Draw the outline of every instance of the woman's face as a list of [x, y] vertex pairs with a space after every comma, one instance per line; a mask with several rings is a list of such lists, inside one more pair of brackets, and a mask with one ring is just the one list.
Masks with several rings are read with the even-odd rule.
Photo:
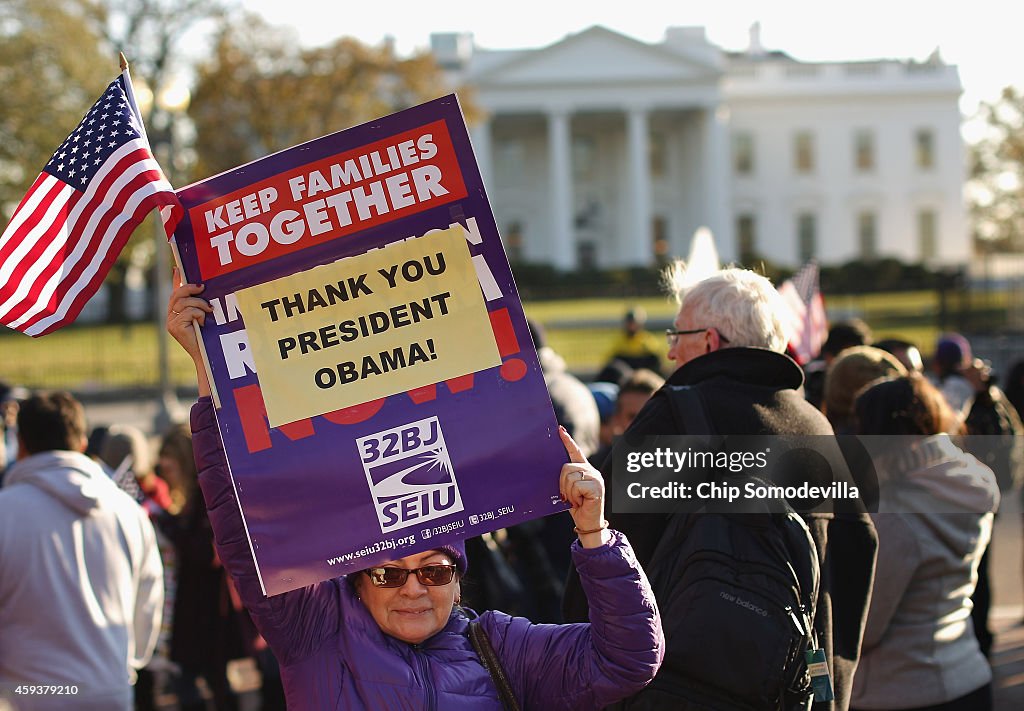
[[[404, 584], [397, 588], [383, 588], [374, 586], [368, 576], [362, 571], [356, 574], [355, 589], [372, 616], [383, 632], [397, 639], [414, 644], [421, 643], [438, 632], [446, 625], [456, 600], [461, 597], [460, 586], [457, 573], [450, 584], [439, 586], [424, 586], [414, 574], [409, 574]], [[428, 565], [450, 565], [454, 563], [448, 555], [440, 551], [428, 551], [382, 564], [378, 567], [387, 567], [413, 569]]]

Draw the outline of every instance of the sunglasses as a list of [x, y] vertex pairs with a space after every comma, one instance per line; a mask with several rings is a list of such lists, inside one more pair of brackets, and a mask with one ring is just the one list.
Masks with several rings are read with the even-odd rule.
[[456, 569], [455, 565], [434, 564], [412, 569], [393, 567], [379, 567], [369, 568], [363, 571], [370, 579], [372, 586], [383, 588], [399, 588], [405, 584], [410, 573], [415, 573], [418, 580], [423, 586], [443, 586], [452, 582]]

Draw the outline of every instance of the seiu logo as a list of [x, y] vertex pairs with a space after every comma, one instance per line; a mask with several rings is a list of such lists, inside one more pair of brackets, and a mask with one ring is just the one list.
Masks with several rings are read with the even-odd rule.
[[463, 510], [463, 504], [438, 420], [435, 416], [369, 435], [356, 441], [362, 463], [373, 498], [381, 529], [385, 533], [458, 512]]

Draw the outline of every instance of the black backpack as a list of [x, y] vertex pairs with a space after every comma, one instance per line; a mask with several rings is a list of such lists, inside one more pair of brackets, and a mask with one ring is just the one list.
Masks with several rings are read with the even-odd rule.
[[[625, 707], [634, 708], [767, 711], [774, 710], [810, 709], [813, 695], [805, 654], [817, 646], [813, 626], [820, 574], [816, 546], [803, 519], [786, 504], [781, 511], [764, 509], [751, 513], [673, 513], [646, 570], [660, 608], [667, 644], [665, 661], [655, 680]], [[687, 435], [713, 435], [703, 400], [694, 388], [667, 386], [663, 394], [670, 398], [677, 423]]]

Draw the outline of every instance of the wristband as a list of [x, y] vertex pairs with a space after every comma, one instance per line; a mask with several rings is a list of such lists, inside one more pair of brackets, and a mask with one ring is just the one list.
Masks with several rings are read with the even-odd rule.
[[596, 533], [608, 528], [609, 524], [607, 520], [603, 518], [601, 525], [596, 528], [588, 530], [582, 530], [577, 527], [574, 527], [574, 531], [579, 535], [583, 535], [587, 534]]

